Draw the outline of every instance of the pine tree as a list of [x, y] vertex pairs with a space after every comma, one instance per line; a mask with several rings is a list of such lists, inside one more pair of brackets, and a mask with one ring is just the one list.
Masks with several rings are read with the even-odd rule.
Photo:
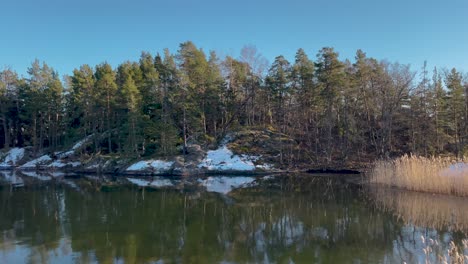
[[96, 133], [97, 124], [95, 124], [98, 117], [96, 113], [98, 110], [97, 102], [99, 97], [95, 88], [95, 80], [94, 73], [91, 67], [85, 64], [78, 69], [73, 70], [73, 74], [70, 78], [70, 93], [68, 97], [68, 114], [70, 126], [71, 128], [79, 130], [79, 137], [84, 137], [92, 133]]
[[448, 124], [450, 129], [449, 134], [453, 139], [453, 143], [455, 144], [455, 151], [457, 155], [460, 155], [463, 148], [462, 134], [463, 130], [466, 120], [464, 120], [465, 103], [464, 96], [464, 88], [462, 84], [462, 76], [454, 67], [450, 72], [446, 74], [445, 83], [448, 90], [448, 94], [447, 94], [449, 102], [447, 112], [450, 120]]
[[319, 153], [318, 151], [319, 147], [318, 118], [321, 107], [320, 97], [318, 92], [318, 88], [315, 82], [315, 65], [308, 57], [302, 48], [296, 51], [295, 62], [292, 68], [291, 78], [292, 80], [292, 86], [295, 91], [295, 95], [297, 103], [297, 108], [293, 109], [293, 111], [297, 116], [294, 123], [297, 127], [298, 134], [297, 136], [304, 140], [307, 147], [305, 151], [313, 150], [313, 154], [308, 154], [312, 157], [316, 157]]
[[14, 97], [17, 92], [17, 74], [9, 68], [5, 68], [4, 70], [0, 72], [0, 122], [2, 123], [3, 137], [3, 144], [3, 148], [8, 148], [14, 144], [11, 139], [12, 138], [11, 131], [14, 123], [14, 119], [11, 113], [13, 112], [12, 110], [14, 107], [14, 103], [17, 102], [17, 98]]
[[338, 60], [338, 53], [331, 48], [325, 47], [317, 54], [316, 73], [319, 87], [321, 91], [321, 95], [326, 105], [324, 120], [325, 134], [325, 155], [329, 164], [332, 160], [333, 138], [333, 129], [336, 122], [336, 114], [339, 95], [344, 85], [345, 77], [343, 63]]
[[114, 113], [115, 103], [115, 98], [117, 90], [116, 79], [116, 75], [109, 63], [103, 63], [97, 66], [96, 65], [95, 76], [96, 82], [95, 84], [98, 95], [99, 93], [99, 98], [98, 105], [103, 109], [101, 113], [101, 126], [102, 132], [107, 132], [107, 144], [108, 152], [111, 153], [112, 151], [112, 137], [115, 117]]
[[291, 66], [289, 62], [282, 56], [277, 56], [270, 69], [266, 78], [266, 84], [269, 90], [270, 97], [269, 99], [270, 103], [269, 107], [270, 123], [276, 125], [280, 128], [282, 132], [285, 132], [286, 120], [285, 121], [286, 113], [285, 108], [287, 103], [290, 98], [291, 94]]
[[[124, 145], [124, 151], [129, 153], [132, 155], [138, 155], [139, 151], [139, 142], [142, 142], [139, 122], [141, 118], [140, 113], [140, 106], [142, 98], [135, 79], [140, 79], [141, 75], [141, 71], [139, 65], [128, 62], [119, 66], [117, 72], [117, 77], [119, 89], [118, 94], [118, 108], [120, 113], [119, 118], [119, 127], [125, 129], [120, 129], [120, 136], [119, 145]], [[120, 143], [123, 139], [124, 144]]]

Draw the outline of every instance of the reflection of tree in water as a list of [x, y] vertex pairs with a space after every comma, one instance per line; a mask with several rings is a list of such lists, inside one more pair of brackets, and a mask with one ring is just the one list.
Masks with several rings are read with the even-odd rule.
[[[370, 259], [378, 259], [389, 243], [382, 234], [388, 232], [379, 229], [395, 227], [384, 227], [384, 216], [377, 213], [370, 214], [348, 191], [340, 191], [331, 196], [324, 196], [322, 191], [304, 194], [278, 190], [274, 191], [259, 190], [239, 192], [230, 198], [225, 198], [217, 194], [203, 193], [196, 195], [171, 191], [149, 191], [122, 190], [115, 193], [96, 193], [90, 202], [83, 203], [81, 196], [73, 192], [67, 194], [67, 204], [70, 209], [71, 219], [80, 219], [78, 223], [72, 222], [73, 250], [83, 252], [93, 250], [100, 261], [122, 258], [130, 262], [142, 262], [161, 259], [171, 262], [209, 263], [222, 261], [247, 262], [260, 262], [266, 260], [285, 262], [292, 258], [295, 262], [309, 260], [348, 261], [350, 256], [365, 260]], [[124, 237], [121, 230], [127, 230]], [[88, 228], [89, 223], [93, 223], [92, 227]]]
[[[0, 231], [4, 234], [0, 244], [0, 251], [8, 250], [8, 240], [21, 241], [30, 248], [30, 261], [35, 262], [47, 262], [47, 258], [54, 254], [70, 255], [73, 251], [73, 262], [86, 263], [97, 261], [101, 263], [113, 263], [119, 260], [128, 263], [145, 263], [163, 260], [167, 263], [179, 262], [186, 263], [217, 263], [224, 261], [241, 263], [270, 261], [280, 263], [295, 262], [350, 263], [355, 261], [366, 262], [397, 262], [401, 259], [417, 259], [419, 255], [411, 250], [410, 243], [417, 243], [409, 234], [403, 221], [396, 221], [392, 214], [378, 209], [360, 196], [359, 191], [342, 184], [337, 184], [326, 179], [305, 182], [292, 177], [261, 187], [238, 190], [228, 196], [197, 191], [161, 190], [122, 187], [110, 192], [96, 191], [96, 186], [83, 180], [76, 180], [82, 191], [50, 185], [40, 187], [36, 190], [26, 189], [12, 191], [0, 191], [1, 203]], [[420, 233], [429, 231], [421, 227]]]
[[0, 195], [2, 203], [0, 210], [0, 229], [3, 234], [0, 238], [0, 250], [4, 250], [3, 245], [10, 245], [6, 250], [14, 250], [13, 241], [20, 240], [28, 244], [31, 248], [29, 259], [34, 263], [44, 263], [48, 262], [48, 253], [59, 250], [60, 243], [60, 239], [63, 235], [59, 217], [60, 208], [63, 200], [63, 192], [59, 191], [52, 187], [48, 187], [49, 191], [38, 191], [31, 187], [17, 190], [6, 190], [0, 191]]

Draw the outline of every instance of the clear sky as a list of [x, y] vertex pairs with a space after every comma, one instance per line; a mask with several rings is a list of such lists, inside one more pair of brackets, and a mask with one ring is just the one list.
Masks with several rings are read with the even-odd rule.
[[297, 48], [303, 48], [313, 60], [318, 50], [325, 46], [335, 47], [341, 58], [353, 59], [356, 50], [361, 49], [373, 57], [412, 65], [413, 70], [419, 70], [426, 59], [430, 67], [455, 67], [464, 72], [468, 71], [468, 0], [386, 0], [285, 0], [281, 1], [247, 0], [178, 0], [166, 1], [134, 0], [0, 0], [0, 67], [7, 65], [22, 74], [35, 58], [46, 62], [62, 74], [71, 74], [72, 70], [86, 63], [92, 65], [107, 61], [114, 66], [126, 60], [137, 60], [142, 50], [154, 54], [166, 47], [176, 53], [179, 43], [190, 40], [206, 51], [215, 50], [218, 54], [238, 57], [241, 48], [247, 44], [253, 44], [271, 63], [276, 55], [283, 55], [292, 62]]

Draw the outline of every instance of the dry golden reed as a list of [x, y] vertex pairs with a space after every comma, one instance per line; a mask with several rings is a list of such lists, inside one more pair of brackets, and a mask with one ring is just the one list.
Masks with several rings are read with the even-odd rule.
[[419, 191], [435, 193], [451, 194], [461, 196], [468, 196], [468, 158], [457, 159], [442, 157], [435, 157], [429, 158], [414, 156], [405, 156], [392, 160], [382, 160], [375, 162], [369, 177], [370, 183], [386, 185], [415, 191]]

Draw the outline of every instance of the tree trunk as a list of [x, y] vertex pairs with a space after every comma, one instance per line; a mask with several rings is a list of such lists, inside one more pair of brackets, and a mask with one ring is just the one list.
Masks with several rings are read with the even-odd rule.
[[5, 141], [4, 148], [6, 148], [8, 149], [10, 144], [9, 133], [7, 121], [5, 113], [2, 114], [2, 119], [4, 134], [4, 139]]

